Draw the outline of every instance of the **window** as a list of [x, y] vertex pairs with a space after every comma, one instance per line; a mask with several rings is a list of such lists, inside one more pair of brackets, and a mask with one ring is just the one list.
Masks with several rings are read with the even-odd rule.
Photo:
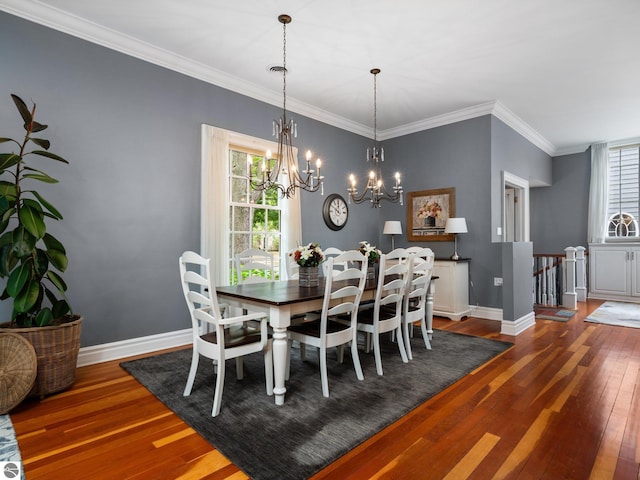
[[235, 268], [233, 260], [237, 254], [248, 248], [256, 248], [265, 250], [273, 254], [277, 280], [279, 274], [281, 235], [281, 211], [280, 200], [277, 189], [271, 189], [267, 191], [258, 191], [251, 189], [248, 177], [248, 167], [251, 166], [253, 175], [257, 175], [258, 171], [264, 160], [263, 153], [239, 146], [229, 145], [229, 170], [230, 174], [229, 203], [229, 240], [230, 252], [229, 256], [230, 279], [233, 284], [237, 283]]
[[285, 257], [284, 253], [301, 244], [302, 226], [299, 194], [285, 200], [278, 196], [250, 190], [248, 179], [248, 166], [250, 162], [255, 175], [259, 171], [264, 152], [277, 150], [277, 144], [266, 140], [202, 124], [201, 189], [201, 208], [200, 215], [202, 255], [213, 260], [212, 267], [213, 277], [217, 285], [228, 285], [236, 281], [233, 260], [235, 254], [250, 246], [257, 246], [273, 252], [276, 259], [276, 269], [280, 278], [286, 276]]
[[640, 216], [640, 145], [631, 145], [612, 148], [609, 149], [609, 192], [607, 217], [608, 221], [607, 230], [608, 237], [613, 238], [638, 237], [639, 233], [637, 221]]

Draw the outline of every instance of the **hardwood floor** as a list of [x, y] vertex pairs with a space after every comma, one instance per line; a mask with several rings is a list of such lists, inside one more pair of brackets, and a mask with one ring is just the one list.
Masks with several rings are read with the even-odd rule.
[[[314, 479], [577, 479], [639, 479], [640, 449], [640, 329], [583, 323], [583, 318], [602, 302], [592, 301], [579, 305], [579, 312], [566, 323], [543, 320], [516, 338], [499, 335], [500, 322], [472, 318], [459, 322], [435, 318], [435, 328], [516, 342], [515, 346], [488, 364], [475, 371], [317, 474]], [[41, 401], [28, 400], [11, 413], [21, 450], [27, 479], [239, 479], [247, 477], [162, 404], [114, 362], [80, 368], [74, 388]], [[437, 331], [433, 345], [437, 349]]]

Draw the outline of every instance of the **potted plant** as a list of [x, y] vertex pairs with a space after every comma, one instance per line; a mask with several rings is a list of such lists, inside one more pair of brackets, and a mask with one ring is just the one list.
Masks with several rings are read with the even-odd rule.
[[25, 132], [24, 138], [20, 140], [0, 137], [0, 143], [11, 146], [13, 151], [9, 153], [0, 153], [0, 277], [6, 279], [6, 285], [0, 300], [12, 302], [11, 320], [0, 325], [1, 330], [20, 334], [32, 343], [38, 358], [38, 374], [31, 395], [42, 396], [68, 388], [75, 380], [75, 373], [80, 341], [82, 316], [72, 314], [70, 304], [66, 296], [67, 285], [59, 274], [66, 270], [68, 262], [65, 249], [61, 242], [47, 231], [45, 221], [62, 220], [61, 213], [34, 188], [33, 183], [42, 182], [55, 185], [58, 181], [33, 165], [38, 160], [68, 163], [64, 158], [49, 152], [50, 142], [37, 135], [48, 127], [35, 120], [36, 104], [30, 110], [22, 99], [12, 94], [12, 98], [22, 119]]

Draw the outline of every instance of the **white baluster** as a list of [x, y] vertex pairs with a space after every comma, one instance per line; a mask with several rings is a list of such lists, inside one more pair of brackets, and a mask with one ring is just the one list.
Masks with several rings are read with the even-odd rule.
[[576, 249], [576, 287], [577, 301], [584, 302], [587, 300], [586, 272], [585, 247], [579, 245]]

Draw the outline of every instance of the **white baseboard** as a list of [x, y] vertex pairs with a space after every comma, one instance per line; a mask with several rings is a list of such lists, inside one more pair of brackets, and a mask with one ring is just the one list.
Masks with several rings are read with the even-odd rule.
[[516, 336], [518, 335], [527, 329], [535, 326], [535, 316], [534, 312], [530, 312], [524, 316], [514, 321], [502, 320], [501, 327], [501, 334], [505, 335]]
[[77, 365], [79, 367], [118, 359], [141, 354], [189, 344], [192, 342], [192, 331], [190, 327], [188, 329], [160, 334], [141, 337], [87, 347], [80, 348]]
[[502, 321], [503, 316], [502, 309], [498, 308], [478, 306], [471, 306], [470, 316], [491, 320]]

